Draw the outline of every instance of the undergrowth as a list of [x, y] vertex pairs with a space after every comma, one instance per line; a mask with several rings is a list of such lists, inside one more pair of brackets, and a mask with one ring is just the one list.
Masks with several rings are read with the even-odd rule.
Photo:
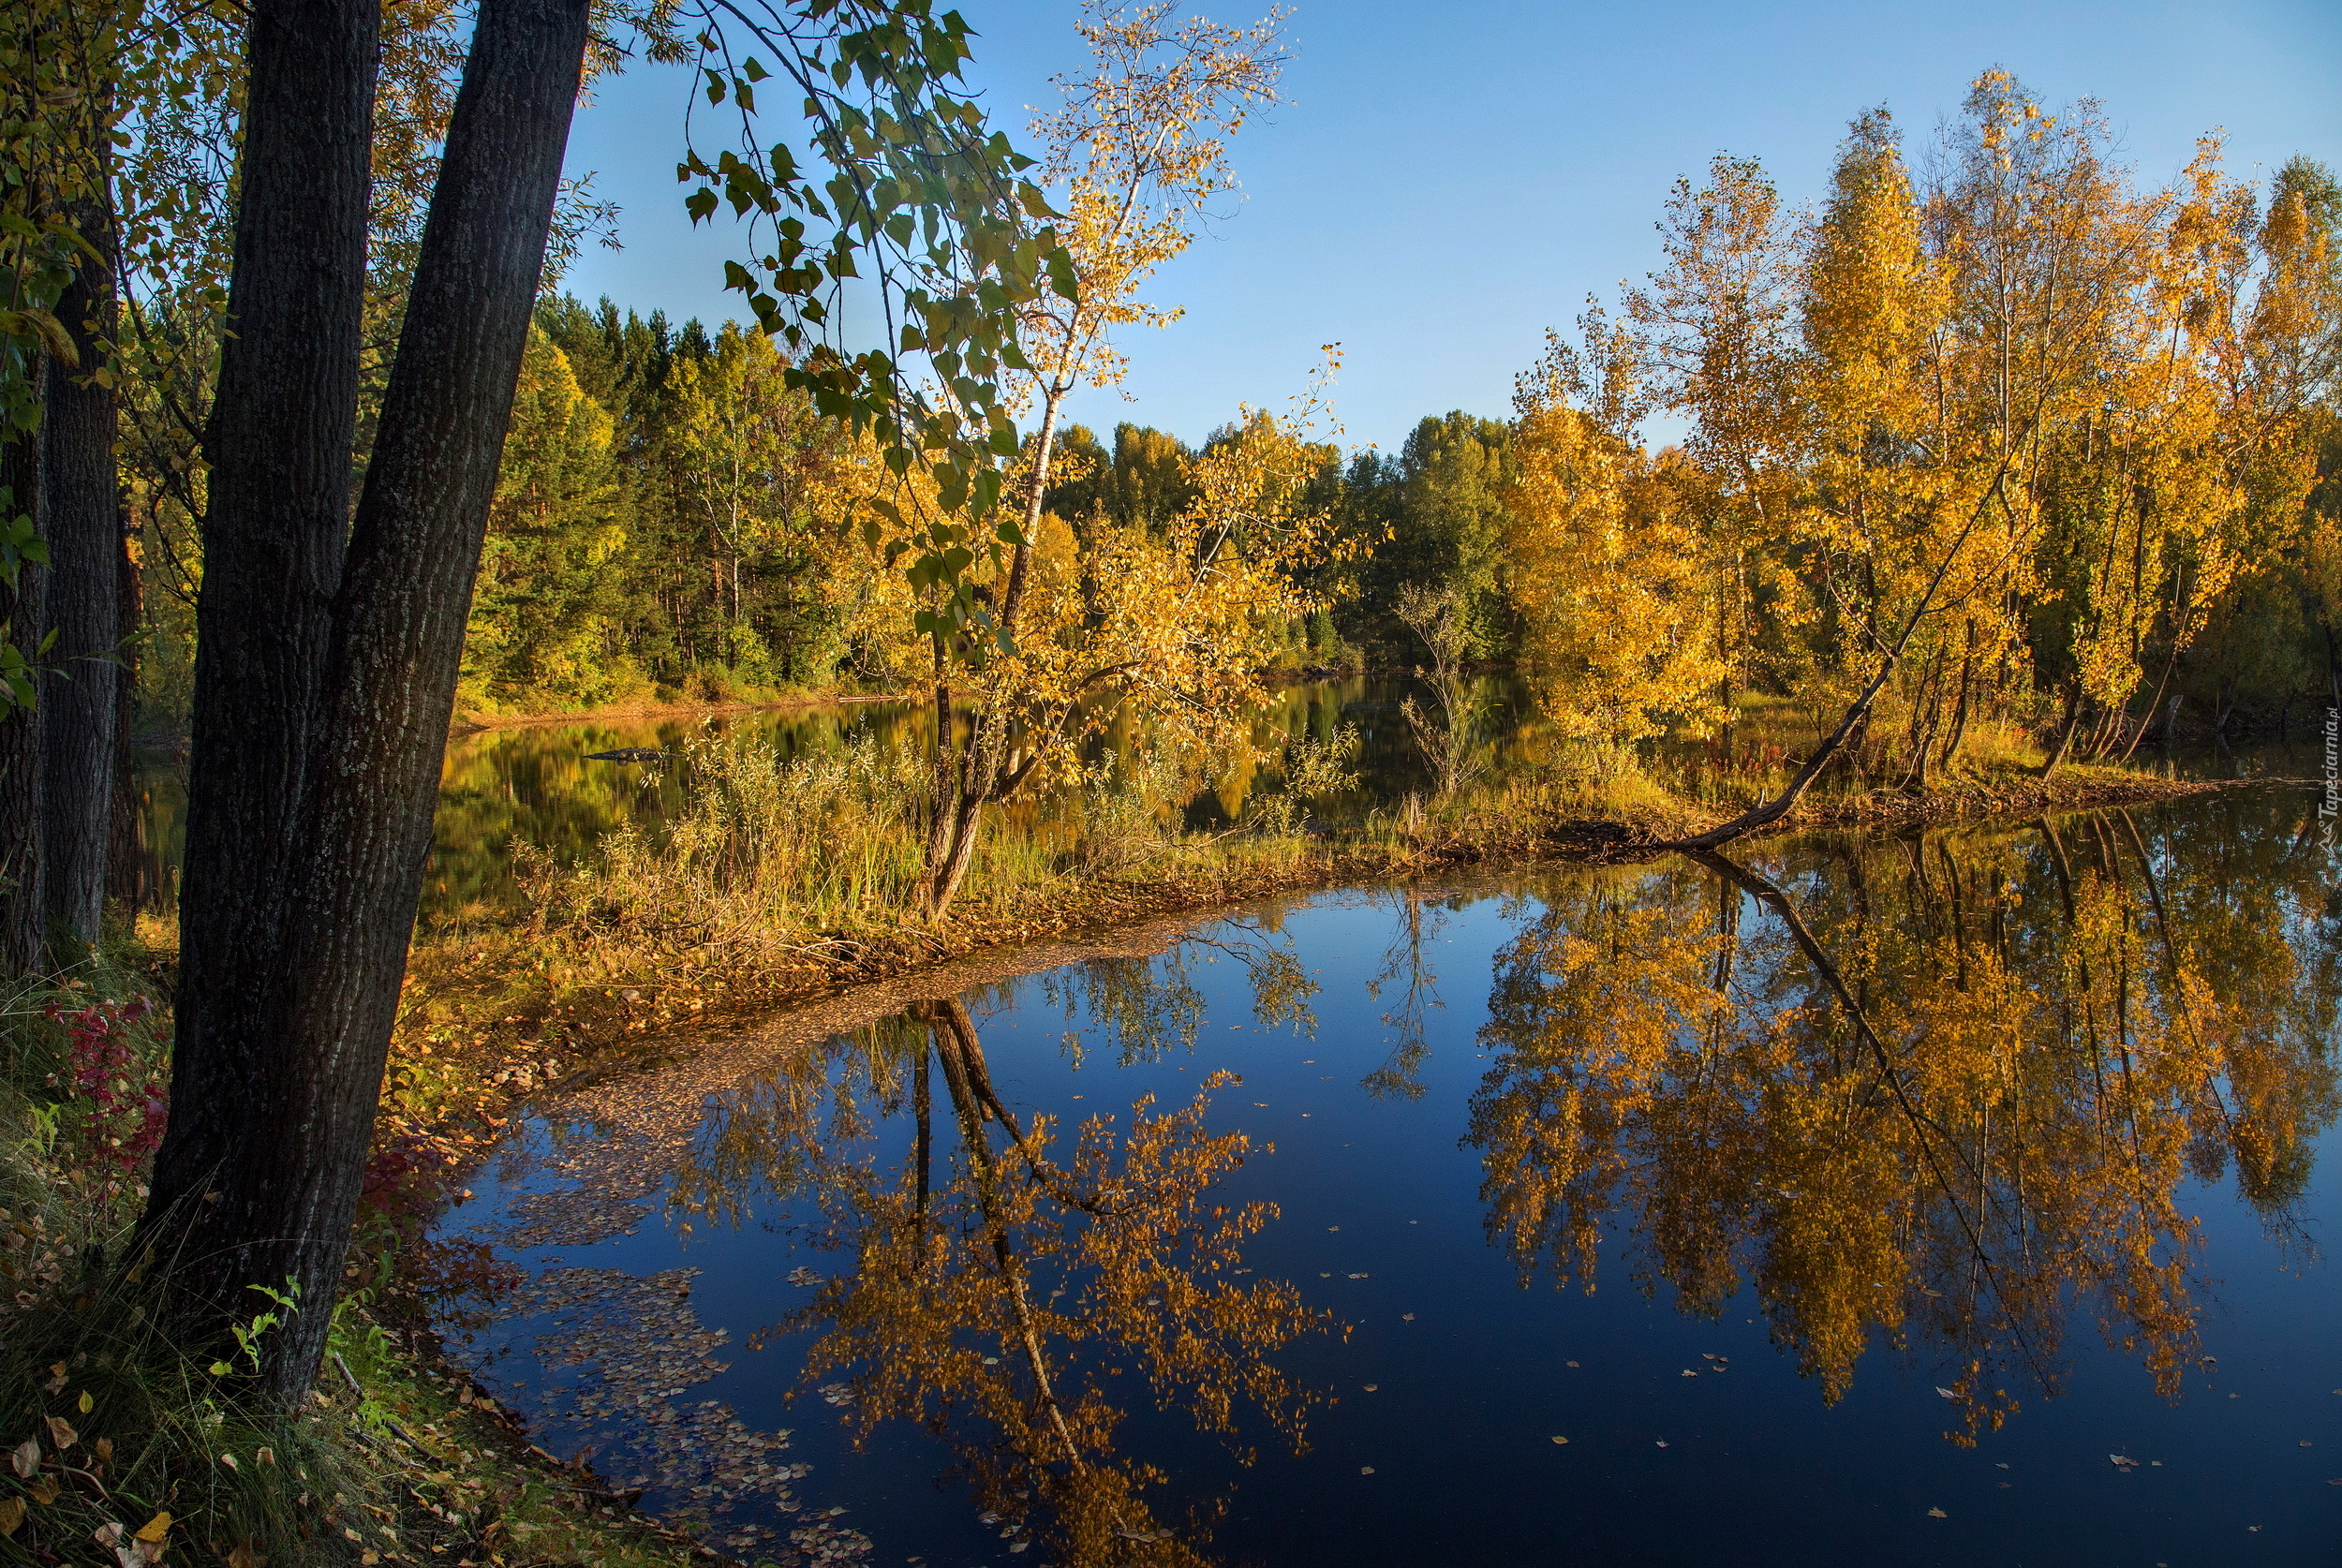
[[673, 1568], [692, 1560], [690, 1544], [636, 1519], [591, 1476], [530, 1449], [514, 1424], [439, 1359], [429, 1314], [460, 1292], [492, 1287], [482, 1256], [425, 1243], [419, 1220], [437, 1206], [431, 1181], [446, 1150], [413, 1150], [393, 1115], [369, 1173], [369, 1199], [319, 1384], [295, 1411], [261, 1395], [257, 1373], [261, 1341], [303, 1305], [289, 1293], [258, 1292], [227, 1358], [190, 1356], [151, 1312], [156, 1265], [130, 1250], [148, 1162], [168, 1114], [165, 1070], [168, 1014], [119, 951], [60, 980], [20, 988], [0, 1009], [0, 1563], [139, 1568], [164, 1561], [246, 1567], [396, 1563]]

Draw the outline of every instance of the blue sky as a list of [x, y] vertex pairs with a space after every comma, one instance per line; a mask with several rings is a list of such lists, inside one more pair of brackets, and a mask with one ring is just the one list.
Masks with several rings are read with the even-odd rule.
[[[1998, 64], [2053, 102], [2098, 97], [2141, 175], [2159, 182], [2178, 170], [2203, 131], [2225, 128], [2231, 170], [2269, 171], [2297, 151], [2342, 166], [2342, 6], [2330, 3], [1853, 5], [1541, 5], [1510, 0], [1316, 0], [1295, 7], [1286, 105], [1246, 129], [1233, 151], [1247, 200], [1159, 278], [1151, 297], [1189, 313], [1170, 329], [1129, 335], [1130, 395], [1085, 391], [1072, 415], [1104, 428], [1128, 418], [1197, 439], [1246, 403], [1279, 407], [1304, 384], [1323, 342], [1341, 341], [1347, 361], [1335, 401], [1350, 444], [1395, 447], [1419, 417], [1456, 408], [1499, 417], [1549, 325], [1567, 326], [1590, 291], [1607, 296], [1656, 264], [1655, 218], [1672, 183], [1721, 151], [1761, 158], [1792, 203], [1816, 198], [1847, 119], [1883, 102], [1917, 139], [1956, 108], [1976, 72]], [[686, 78], [643, 68], [603, 85], [572, 133], [569, 165], [621, 207], [622, 251], [587, 250], [565, 281], [579, 295], [712, 320], [740, 313], [721, 286], [721, 261], [740, 245], [727, 220], [691, 231], [673, 175]], [[1047, 76], [1080, 65], [1070, 0], [956, 0], [980, 37], [971, 78], [1013, 137], [1048, 93]], [[1202, 14], [1235, 22], [1259, 13], [1213, 2]]]

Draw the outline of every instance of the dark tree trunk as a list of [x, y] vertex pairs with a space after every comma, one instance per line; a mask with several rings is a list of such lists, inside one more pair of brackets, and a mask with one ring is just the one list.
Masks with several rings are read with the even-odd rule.
[[[39, 972], [46, 969], [43, 870], [39, 828], [43, 800], [45, 708], [37, 702], [33, 707], [0, 705], [0, 977], [9, 978]], [[49, 570], [23, 562], [13, 588], [0, 583], [0, 619], [7, 642], [29, 666], [39, 659], [48, 624]], [[29, 518], [37, 533], [47, 533], [43, 490], [43, 443], [37, 431], [0, 436], [0, 491], [6, 491], [7, 516]], [[33, 690], [41, 697], [52, 683], [35, 673]], [[47, 361], [36, 360], [31, 372], [37, 378], [49, 374]]]
[[[481, 8], [346, 562], [325, 617], [312, 694], [301, 792], [280, 863], [266, 969], [245, 971], [234, 1005], [260, 1027], [240, 1036], [212, 1028], [190, 1039], [183, 988], [178, 1086], [193, 1067], [207, 1091], [195, 1108], [204, 1127], [175, 1161], [158, 1159], [155, 1213], [176, 1201], [187, 1215], [182, 1298], [215, 1324], [245, 1287], [298, 1281], [304, 1311], [267, 1342], [266, 1377], [280, 1398], [297, 1398], [315, 1374], [354, 1216], [415, 910], [472, 585], [541, 267], [586, 40], [587, 0], [491, 0]], [[213, 1087], [249, 1088], [234, 1102], [216, 1102]], [[223, 999], [215, 989], [199, 999], [216, 1020]], [[338, 70], [339, 49], [319, 52]]]
[[114, 449], [117, 421], [114, 392], [96, 375], [111, 354], [114, 310], [111, 214], [94, 206], [76, 214], [77, 227], [103, 259], [86, 259], [61, 299], [57, 314], [76, 347], [80, 368], [50, 376], [42, 424], [48, 542], [52, 567], [49, 612], [57, 638], [52, 654], [58, 674], [44, 682], [45, 731], [42, 811], [43, 901], [52, 960], [62, 966], [79, 958], [96, 941], [105, 894], [114, 787], [122, 536]]
[[253, 1304], [247, 1285], [284, 1286], [297, 1149], [316, 1133], [297, 1124], [288, 1085], [311, 1070], [289, 1052], [286, 957], [302, 815], [317, 743], [332, 621], [347, 532], [359, 369], [379, 7], [372, 0], [259, 0], [250, 12], [248, 87], [227, 335], [205, 451], [211, 465], [192, 722], [170, 1122], [156, 1159], [143, 1232], [169, 1252], [170, 1306], [196, 1352]]
[[139, 566], [130, 545], [135, 534], [126, 511], [118, 518], [120, 537], [117, 557], [117, 643], [122, 662], [115, 680], [116, 699], [112, 768], [114, 801], [109, 833], [107, 895], [131, 915], [146, 908], [154, 891], [147, 885], [142, 792], [140, 789], [133, 745], [140, 669], [138, 634], [142, 617], [142, 587]]

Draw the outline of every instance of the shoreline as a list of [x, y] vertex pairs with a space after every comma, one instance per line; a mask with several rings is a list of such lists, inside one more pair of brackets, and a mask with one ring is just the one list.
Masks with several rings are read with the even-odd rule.
[[797, 711], [810, 708], [916, 701], [915, 695], [899, 693], [839, 693], [812, 694], [767, 700], [718, 703], [626, 703], [591, 709], [505, 714], [459, 711], [451, 718], [448, 736], [452, 740], [501, 730], [669, 719], [767, 712]]
[[[1521, 871], [1646, 861], [1673, 852], [1669, 839], [1698, 829], [1671, 823], [1668, 832], [1623, 820], [1591, 817], [1528, 824], [1523, 831], [1435, 834], [1386, 847], [1328, 845], [1282, 866], [1164, 869], [1152, 876], [1105, 877], [962, 908], [935, 930], [906, 922], [880, 931], [829, 935], [789, 947], [790, 960], [762, 968], [672, 954], [645, 974], [606, 975], [591, 984], [550, 986], [528, 998], [434, 984], [498, 969], [495, 960], [559, 938], [521, 928], [416, 946], [409, 975], [422, 1003], [453, 1008], [440, 1022], [478, 1032], [481, 1043], [564, 1059], [563, 1084], [630, 1060], [689, 1048], [684, 1037], [743, 1027], [760, 1016], [830, 1000], [858, 986], [901, 983], [973, 961], [1007, 962], [1021, 949], [1099, 942], [1133, 925], [1206, 917], [1215, 910], [1264, 899], [1321, 893], [1350, 885], [1505, 865]], [[1742, 842], [1753, 844], [1815, 831], [2003, 822], [2065, 812], [2151, 805], [2251, 788], [2312, 789], [2298, 779], [2190, 780], [2078, 777], [1974, 781], [1924, 795], [1816, 802]], [[518, 1087], [506, 1102], [517, 1103], [549, 1086], [541, 1079]], [[491, 1018], [463, 1019], [467, 1000], [488, 1003]]]

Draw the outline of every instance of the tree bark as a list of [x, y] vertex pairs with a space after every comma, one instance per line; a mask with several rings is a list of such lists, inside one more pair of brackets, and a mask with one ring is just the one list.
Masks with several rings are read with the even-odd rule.
[[109, 836], [106, 896], [132, 914], [145, 908], [153, 895], [146, 876], [141, 794], [138, 784], [134, 740], [140, 664], [138, 636], [142, 617], [142, 586], [139, 566], [130, 548], [136, 534], [126, 512], [118, 515], [117, 585], [117, 643], [122, 660], [115, 678], [116, 703], [111, 768], [114, 796]]
[[42, 806], [43, 908], [52, 959], [62, 967], [83, 957], [98, 938], [107, 878], [114, 790], [122, 537], [115, 454], [117, 414], [114, 392], [96, 376], [111, 355], [114, 323], [112, 214], [94, 204], [75, 214], [76, 226], [103, 259], [85, 259], [62, 296], [57, 314], [77, 349], [78, 368], [51, 374], [42, 422], [48, 540], [52, 569], [49, 611], [57, 639], [51, 655], [58, 673], [45, 681]]
[[372, 0], [257, 0], [247, 40], [248, 87], [227, 334], [205, 452], [211, 463], [193, 705], [170, 1119], [156, 1162], [141, 1239], [162, 1248], [176, 1330], [199, 1354], [253, 1303], [247, 1285], [284, 1286], [292, 1145], [309, 1141], [284, 1087], [307, 1069], [288, 1052], [286, 953], [303, 812], [319, 725], [333, 610], [345, 549], [358, 392], [379, 7]]
[[[51, 683], [36, 672], [32, 675], [37, 701], [33, 706], [0, 707], [0, 978], [39, 973], [46, 966], [43, 921], [45, 907], [40, 827], [43, 802], [45, 707], [39, 702]], [[43, 477], [44, 443], [37, 431], [0, 435], [0, 486], [9, 516], [30, 518], [37, 534], [47, 534]], [[22, 564], [13, 588], [0, 584], [0, 624], [7, 640], [28, 664], [37, 664], [48, 625], [49, 569], [27, 561]], [[51, 369], [44, 356], [30, 367], [33, 377], [45, 377]]]
[[[236, 289], [257, 276], [238, 322], [245, 376], [223, 380], [215, 428], [241, 434], [296, 420], [310, 385], [335, 402], [300, 432], [295, 461], [246, 435], [238, 510], [224, 516], [215, 489], [214, 527], [235, 536], [236, 574], [221, 602], [249, 599], [263, 583], [301, 594], [298, 637], [230, 629], [223, 651], [211, 642], [218, 564], [208, 555], [198, 697], [197, 769], [208, 791], [191, 800], [188, 884], [195, 893], [199, 810], [207, 837], [200, 909], [223, 911], [241, 940], [205, 933], [210, 957], [182, 983], [173, 1119], [158, 1164], [148, 1225], [180, 1215], [172, 1290], [185, 1321], [213, 1334], [250, 1307], [246, 1288], [299, 1283], [301, 1313], [263, 1341], [265, 1380], [281, 1399], [305, 1391], [321, 1354], [357, 1201], [413, 920], [469, 599], [542, 259], [586, 41], [587, 0], [487, 0], [468, 56], [345, 566], [341, 542], [355, 398], [357, 288], [363, 279], [365, 148], [375, 55], [371, 0], [297, 6], [278, 0], [255, 11], [251, 149], [262, 112], [286, 142], [247, 152]], [[294, 783], [261, 787], [245, 760], [223, 754], [244, 733], [222, 720], [271, 710], [298, 710], [297, 733], [273, 743]], [[304, 282], [349, 328], [329, 352], [276, 340], [299, 317]], [[237, 890], [217, 852], [230, 838], [262, 838], [264, 891]], [[256, 509], [250, 480], [279, 462], [311, 483], [267, 514]], [[315, 265], [326, 236], [350, 244], [346, 272]], [[264, 704], [222, 688], [271, 681]], [[310, 229], [277, 222], [308, 200]], [[275, 161], [307, 127], [297, 168]]]

